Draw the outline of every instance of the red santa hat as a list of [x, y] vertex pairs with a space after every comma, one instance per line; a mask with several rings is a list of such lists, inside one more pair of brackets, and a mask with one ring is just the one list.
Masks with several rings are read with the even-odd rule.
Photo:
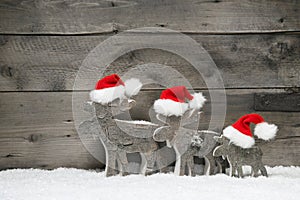
[[[154, 108], [155, 112], [166, 116], [170, 116], [174, 115], [177, 116], [181, 116], [190, 108], [194, 109], [198, 109], [202, 108], [203, 105], [206, 100], [202, 93], [198, 93], [192, 94], [189, 93], [185, 86], [178, 86], [170, 88], [169, 88], [163, 91], [162, 92], [160, 98], [154, 102]], [[187, 98], [189, 101], [187, 104], [185, 101]]]
[[229, 139], [232, 143], [243, 148], [249, 148], [253, 146], [255, 142], [250, 128], [250, 123], [252, 123], [256, 124], [254, 131], [254, 135], [255, 135], [259, 138], [265, 140], [269, 140], [275, 137], [278, 130], [277, 126], [273, 124], [268, 124], [268, 123], [264, 121], [263, 117], [257, 114], [253, 113], [254, 114], [248, 114], [243, 116], [232, 125], [227, 127], [223, 130], [223, 135]]
[[124, 83], [121, 79], [117, 74], [113, 74], [100, 79], [96, 84], [95, 89], [90, 92], [90, 99], [95, 102], [104, 104], [109, 103], [118, 98], [123, 99], [125, 96], [129, 98], [130, 97], [137, 94], [140, 90], [142, 86], [142, 84], [139, 80], [134, 78], [127, 80]]

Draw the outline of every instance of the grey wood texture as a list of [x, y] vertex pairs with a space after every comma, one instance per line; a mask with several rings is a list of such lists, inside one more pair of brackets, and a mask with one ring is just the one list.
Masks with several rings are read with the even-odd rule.
[[148, 27], [159, 26], [177, 30], [182, 32], [203, 33], [215, 33], [232, 32], [236, 33], [247, 32], [263, 32], [286, 31], [294, 31], [299, 30], [300, 22], [299, 1], [291, 0], [260, 0], [256, 1], [246, 0], [242, 1], [236, 0], [175, 0], [155, 1], [142, 0], [108, 1], [104, 0], [100, 1], [92, 0], [87, 1], [77, 0], [72, 0], [68, 1], [62, 0], [53, 1], [47, 0], [30, 1], [22, 0], [15, 1], [5, 0], [1, 0], [0, 3], [0, 33], [27, 34], [37, 33], [38, 34], [76, 34], [109, 33], [139, 27]]
[[[52, 168], [60, 166], [87, 168], [95, 168], [101, 166], [86, 151], [81, 144], [73, 122], [72, 107], [72, 92], [2, 92], [0, 100], [0, 156], [1, 154], [0, 165], [1, 169], [17, 167], [31, 167]], [[276, 140], [268, 142], [258, 141], [258, 144], [264, 153], [263, 158], [264, 164], [273, 166], [276, 165], [300, 165], [299, 159], [300, 131], [299, 121], [300, 117], [300, 112], [267, 112], [258, 112], [269, 122], [278, 125], [279, 131]], [[254, 94], [262, 92], [283, 93], [282, 89], [253, 89], [249, 90], [243, 89], [231, 89], [227, 91], [227, 113], [225, 126], [231, 125], [236, 119], [246, 113], [255, 112], [254, 107]], [[136, 98], [137, 104], [131, 111], [131, 115], [133, 119], [137, 119], [150, 120], [149, 115], [149, 108], [152, 106], [155, 99], [159, 98], [160, 90], [156, 91], [141, 91]], [[206, 130], [210, 119], [210, 103], [208, 92], [204, 90], [204, 94], [209, 100], [203, 109], [204, 113], [200, 119], [199, 130]], [[95, 152], [97, 152], [104, 157], [104, 150], [99, 141], [91, 141]], [[87, 96], [85, 92], [81, 92], [84, 99]]]
[[[300, 86], [300, 34], [272, 34], [228, 35], [205, 35], [193, 34], [189, 35], [198, 42], [208, 51], [221, 73], [226, 88], [271, 88]], [[0, 91], [59, 91], [72, 90], [76, 74], [83, 60], [93, 48], [109, 37], [109, 35], [101, 36], [66, 36], [62, 37], [54, 36], [8, 36], [0, 35]], [[185, 60], [177, 55], [159, 50], [149, 49], [134, 51], [119, 58], [108, 67], [105, 73], [107, 75], [115, 72], [121, 75], [137, 65], [151, 62], [158, 63], [169, 66], [176, 70], [189, 80], [193, 88], [207, 88], [200, 74]], [[143, 88], [158, 88], [158, 86], [152, 85], [147, 85]], [[90, 84], [89, 75], [83, 78]], [[93, 89], [87, 86], [80, 89], [87, 90]]]
[[[277, 140], [269, 142], [258, 142], [264, 152], [263, 161], [266, 165], [300, 165], [299, 156], [300, 113], [298, 104], [300, 81], [300, 1], [294, 0], [240, 0], [129, 0], [121, 1], [91, 0], [87, 1], [79, 0], [58, 0], [54, 1], [46, 0], [29, 1], [25, 0], [0, 0], [0, 169], [19, 167], [36, 167], [49, 169], [61, 166], [84, 168], [95, 168], [103, 166], [86, 151], [80, 141], [74, 125], [72, 113], [72, 93], [75, 77], [82, 62], [92, 49], [109, 37], [121, 31], [142, 27], [165, 27], [185, 33], [203, 46], [211, 56], [221, 73], [228, 96], [228, 102], [225, 126], [229, 125], [246, 113], [259, 111], [267, 120], [280, 126]], [[188, 79], [194, 89], [208, 89], [203, 79], [186, 60], [170, 53], [155, 49], [145, 49], [131, 52], [114, 61], [105, 71], [105, 75], [116, 73], [122, 75], [137, 65], [151, 62], [170, 66]], [[130, 111], [134, 119], [150, 120], [149, 109], [160, 94], [162, 87], [154, 84], [144, 86], [143, 90], [137, 98], [137, 105]], [[210, 112], [210, 101], [208, 101], [199, 125], [199, 129], [207, 129]], [[93, 152], [104, 158], [104, 150], [97, 140], [92, 140]], [[87, 92], [92, 89], [87, 85], [76, 92], [82, 92], [83, 96], [87, 96]], [[88, 75], [84, 78], [90, 84]], [[209, 97], [207, 90], [204, 94]]]
[[[0, 104], [0, 109], [1, 117], [4, 121], [0, 124], [0, 169], [13, 168], [17, 167], [24, 168], [30, 168], [32, 167], [50, 169], [63, 166], [67, 167], [86, 168], [100, 168], [104, 165], [100, 163], [87, 152], [81, 142], [72, 122], [71, 106], [71, 96], [66, 93], [60, 93], [64, 96], [57, 98], [58, 93], [42, 93], [38, 94], [28, 93], [9, 93], [5, 94], [1, 93]], [[94, 145], [99, 152], [104, 152], [103, 147]]]
[[[280, 111], [299, 112], [300, 110], [300, 94], [298, 93], [289, 93], [275, 94], [271, 94], [265, 93], [267, 94], [256, 94], [255, 97], [255, 110], [260, 111]], [[297, 90], [299, 90], [298, 87]]]

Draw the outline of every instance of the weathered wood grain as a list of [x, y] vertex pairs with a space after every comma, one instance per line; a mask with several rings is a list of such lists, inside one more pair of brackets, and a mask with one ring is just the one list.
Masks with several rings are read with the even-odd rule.
[[103, 0], [99, 1], [93, 0], [86, 1], [78, 0], [67, 1], [63, 0], [52, 1], [48, 0], [29, 1], [25, 0], [12, 1], [6, 0], [0, 0], [0, 33], [27, 34], [75, 34], [98, 33], [116, 32], [121, 30], [139, 27], [164, 27], [183, 32], [202, 33], [215, 33], [266, 32], [291, 31], [299, 31], [300, 23], [299, 1], [289, 0], [264, 1], [264, 0], [253, 1], [249, 0], [240, 1], [236, 0], [167, 0], [163, 1], [155, 0], [151, 1], [145, 0], [131, 0], [121, 1], [117, 0], [109, 1]]
[[[71, 100], [72, 96], [72, 92], [2, 92], [0, 100], [0, 145], [0, 168], [27, 167], [52, 168], [61, 166], [85, 168], [93, 168], [101, 166], [86, 151], [83, 147], [80, 141], [74, 126]], [[268, 165], [300, 165], [299, 159], [300, 127], [299, 122], [300, 116], [300, 112], [257, 112], [264, 117], [266, 121], [279, 125], [279, 132], [275, 141], [267, 142], [259, 142], [264, 153], [263, 162]], [[227, 90], [227, 113], [225, 126], [230, 125], [241, 116], [247, 113], [255, 112], [254, 107], [254, 94], [261, 92], [283, 93], [283, 90]], [[131, 116], [135, 119], [139, 119], [150, 120], [148, 113], [153, 101], [159, 97], [160, 91], [143, 91], [136, 97], [137, 105], [132, 109]], [[206, 129], [210, 120], [210, 110], [211, 102], [209, 101], [204, 107], [204, 114], [201, 119], [199, 129]], [[94, 152], [98, 152], [99, 156], [104, 156], [104, 152], [98, 141], [95, 140], [90, 142]], [[86, 92], [82, 92], [82, 98], [87, 97]], [[205, 90], [204, 94], [209, 98], [208, 94]]]
[[[87, 151], [82, 144], [74, 128], [70, 126], [42, 126], [36, 125], [35, 127], [31, 126], [32, 127], [12, 127], [7, 129], [1, 127], [0, 134], [0, 169], [15, 168], [36, 168], [51, 169], [61, 167], [69, 167], [90, 169], [103, 168], [104, 165], [98, 161], [91, 155]], [[103, 150], [102, 145], [99, 149]]]
[[[223, 78], [224, 84], [226, 88], [262, 88], [300, 86], [300, 34], [282, 34], [218, 35], [196, 35], [189, 35], [203, 46], [209, 53], [216, 64]], [[72, 90], [76, 74], [83, 60], [93, 48], [109, 37], [107, 36], [83, 36], [79, 37], [71, 36], [0, 36], [0, 91], [57, 91]], [[200, 74], [184, 59], [176, 55], [161, 50], [153, 49], [146, 49], [142, 50], [137, 50], [122, 56], [110, 65], [104, 74], [116, 73], [123, 74], [137, 65], [151, 62], [170, 66], [184, 76], [190, 82], [192, 87], [197, 88], [207, 88]], [[90, 76], [86, 75], [83, 79], [88, 85], [81, 89], [90, 90]], [[143, 88], [153, 88], [159, 86], [147, 85]]]
[[282, 111], [295, 112], [299, 112], [300, 110], [300, 94], [298, 93], [290, 93], [292, 94], [287, 93], [283, 93], [281, 94], [257, 94], [254, 96], [255, 100], [255, 110], [260, 111]]
[[[0, 169], [13, 168], [17, 167], [26, 168], [36, 167], [50, 169], [63, 166], [68, 167], [87, 168], [99, 168], [104, 166], [100, 163], [89, 154], [81, 143], [72, 122], [72, 116], [70, 112], [70, 95], [65, 96], [62, 92], [63, 98], [57, 98], [59, 93], [32, 94], [28, 93], [2, 94], [0, 96], [0, 110], [2, 122], [0, 126]], [[97, 150], [104, 150], [101, 146]]]
[[300, 165], [299, 160], [299, 154], [300, 156], [299, 150], [300, 142], [299, 137], [292, 137], [288, 139], [286, 138], [279, 138], [275, 140], [268, 143], [260, 143], [258, 144], [262, 150], [263, 154], [263, 163], [267, 165], [273, 166], [277, 166], [282, 164], [285, 165], [291, 165], [298, 166]]

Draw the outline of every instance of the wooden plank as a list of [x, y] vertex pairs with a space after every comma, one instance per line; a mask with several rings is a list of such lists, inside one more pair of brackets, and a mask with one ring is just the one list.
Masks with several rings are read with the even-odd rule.
[[282, 164], [284, 165], [291, 166], [289, 165], [299, 166], [299, 151], [300, 141], [299, 137], [296, 137], [292, 138], [279, 138], [273, 141], [266, 143], [258, 143], [261, 148], [263, 152], [263, 163], [264, 163], [270, 166], [277, 166]]
[[[62, 166], [84, 168], [93, 168], [101, 166], [84, 149], [75, 129], [74, 125], [71, 100], [72, 96], [72, 92], [2, 92], [0, 100], [0, 168], [26, 167], [51, 168]], [[264, 162], [268, 165], [300, 165], [299, 160], [299, 147], [300, 127], [299, 122], [300, 112], [257, 112], [263, 115], [266, 121], [277, 124], [280, 129], [275, 141], [267, 142], [260, 142], [264, 152]], [[247, 113], [254, 112], [254, 94], [261, 92], [284, 92], [281, 90], [227, 90], [227, 112], [225, 126], [230, 125], [241, 116]], [[160, 91], [142, 91], [136, 98], [137, 104], [132, 110], [131, 115], [133, 119], [139, 119], [150, 120], [149, 115], [149, 110], [152, 105], [154, 100], [158, 98]], [[205, 90], [204, 94], [209, 100], [203, 109], [204, 113], [199, 125], [199, 129], [206, 129], [210, 120], [211, 107], [211, 103], [209, 99], [209, 95]], [[103, 149], [97, 139], [89, 141], [92, 148], [93, 152], [97, 152], [100, 156], [104, 156]], [[86, 92], [80, 92], [83, 99], [88, 96]]]
[[[4, 121], [0, 124], [0, 169], [13, 168], [28, 168], [33, 167], [49, 169], [60, 167], [93, 168], [100, 168], [104, 165], [99, 163], [84, 147], [80, 141], [72, 122], [72, 115], [70, 111], [70, 95], [65, 96], [62, 92], [62, 98], [57, 98], [60, 93], [46, 93], [42, 94], [36, 93], [9, 93], [5, 94], [1, 93], [0, 103], [1, 117]], [[102, 146], [97, 149], [103, 151]]]
[[80, 0], [74, 0], [70, 1], [60, 0], [55, 1], [45, 0], [31, 1], [21, 0], [17, 1], [1, 0], [0, 5], [0, 33], [12, 34], [75, 34], [115, 32], [138, 27], [164, 27], [182, 32], [203, 33], [225, 33], [258, 32], [299, 31], [300, 23], [299, 1], [289, 0], [276, 0], [276, 2], [269, 0], [265, 1], [261, 0], [257, 1], [246, 0], [242, 1], [234, 0], [168, 0], [162, 1], [156, 0], [150, 1], [146, 0], [106, 1], [93, 1], [84, 2]]
[[267, 94], [257, 94], [254, 96], [255, 100], [255, 110], [260, 111], [278, 111], [295, 112], [299, 112], [300, 110], [300, 95], [299, 93], [295, 93], [287, 94], [289, 93], [275, 94], [271, 94], [265, 93]]
[[[224, 84], [226, 88], [236, 88], [281, 87], [300, 86], [300, 35], [296, 34], [287, 34], [229, 35], [200, 35], [196, 34], [190, 36], [203, 46], [209, 53], [216, 64], [223, 78]], [[76, 74], [83, 60], [92, 49], [103, 41], [109, 37], [107, 36], [28, 36], [0, 36], [0, 91], [57, 91], [72, 90]], [[111, 64], [105, 72], [105, 74], [116, 73], [123, 74], [137, 65], [151, 62], [169, 66], [176, 70], [189, 81], [192, 87], [197, 88], [206, 88], [206, 85], [201, 75], [184, 59], [177, 55], [157, 49], [145, 49], [131, 52], [120, 57]], [[87, 84], [81, 89], [90, 91], [95, 83], [91, 79], [89, 74], [81, 78]], [[158, 86], [148, 85], [143, 88], [153, 88]], [[99, 73], [97, 69], [91, 73]]]
[[[37, 125], [36, 127], [30, 127], [28, 128], [24, 127], [19, 129], [13, 127], [10, 129], [1, 128], [0, 139], [0, 169], [17, 168], [33, 168], [52, 169], [60, 167], [68, 167], [90, 169], [103, 168], [104, 165], [94, 158], [83, 146], [74, 128], [70, 126], [41, 126]], [[100, 148], [103, 153], [103, 147]]]

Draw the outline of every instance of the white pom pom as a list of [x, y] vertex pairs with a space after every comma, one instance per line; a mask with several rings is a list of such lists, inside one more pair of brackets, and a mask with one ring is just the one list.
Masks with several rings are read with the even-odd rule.
[[204, 96], [203, 96], [201, 92], [199, 93], [195, 93], [191, 95], [194, 97], [189, 103], [189, 107], [193, 109], [198, 109], [202, 108], [206, 100]]
[[261, 123], [260, 123], [255, 126], [254, 133], [258, 138], [265, 140], [269, 140], [275, 137], [278, 130], [277, 126], [273, 124], [268, 124], [267, 122], [263, 122]]
[[130, 79], [125, 81], [125, 95], [128, 97], [130, 97], [134, 95], [137, 95], [142, 87], [142, 84], [139, 79], [133, 78]]

